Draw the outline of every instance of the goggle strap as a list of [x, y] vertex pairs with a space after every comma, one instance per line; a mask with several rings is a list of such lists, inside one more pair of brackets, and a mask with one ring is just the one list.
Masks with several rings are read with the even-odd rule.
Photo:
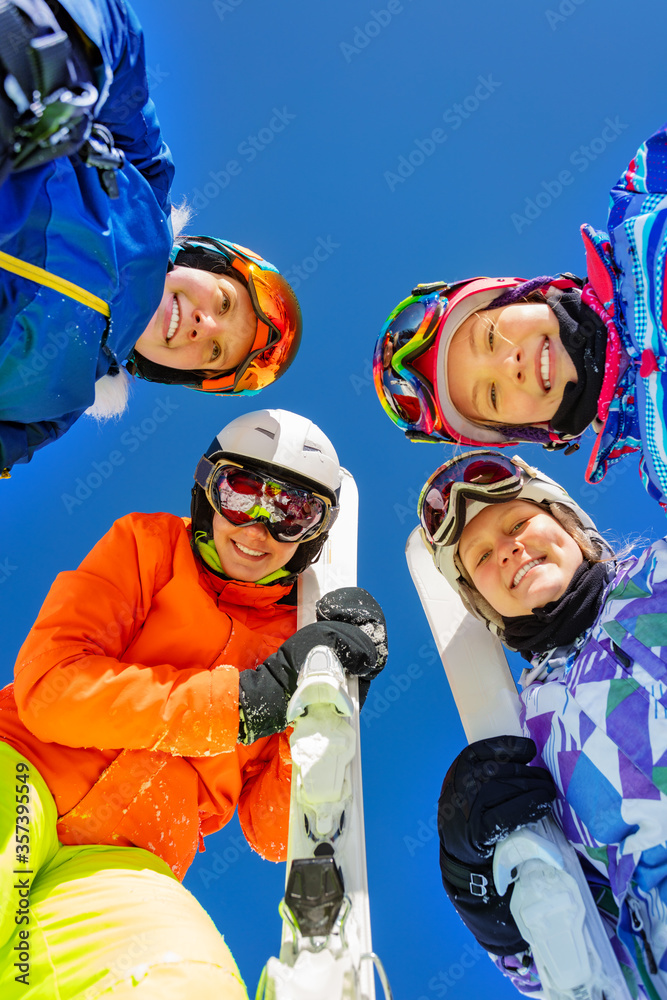
[[429, 434], [422, 431], [408, 429], [404, 432], [407, 439], [414, 443], [429, 443], [453, 445], [457, 443], [452, 437], [443, 435], [435, 429]]
[[208, 494], [208, 485], [215, 466], [206, 456], [202, 456], [196, 468], [194, 478], [196, 483]]
[[436, 282], [426, 283], [421, 283], [414, 287], [411, 292], [411, 296], [418, 296], [430, 294], [437, 291], [448, 292], [451, 287], [446, 281], [437, 281]]

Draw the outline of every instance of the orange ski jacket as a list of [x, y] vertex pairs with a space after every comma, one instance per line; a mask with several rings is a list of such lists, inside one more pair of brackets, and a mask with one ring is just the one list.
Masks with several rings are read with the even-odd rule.
[[62, 844], [89, 843], [142, 846], [164, 859], [182, 880], [204, 835], [220, 830], [238, 808], [241, 825], [250, 845], [265, 858], [282, 861], [286, 854], [291, 768], [289, 745], [286, 733], [264, 738], [247, 747], [238, 744], [238, 672], [259, 665], [296, 630], [296, 608], [289, 601], [290, 586], [251, 584], [224, 580], [207, 571], [192, 552], [187, 520], [163, 513], [135, 513], [118, 520], [75, 570], [58, 575], [17, 658], [14, 683], [0, 692], [0, 736], [36, 766], [54, 795], [59, 815], [58, 834]]

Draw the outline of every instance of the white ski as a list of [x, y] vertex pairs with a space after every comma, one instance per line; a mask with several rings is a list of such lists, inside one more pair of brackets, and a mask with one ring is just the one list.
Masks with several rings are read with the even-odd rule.
[[[256, 1000], [375, 1000], [374, 966], [378, 971], [387, 998], [392, 999], [383, 969], [372, 948], [366, 865], [359, 727], [358, 684], [356, 677], [346, 676], [334, 652], [323, 646], [312, 650], [300, 673], [298, 686], [288, 708], [288, 720], [294, 729], [290, 740], [293, 765], [285, 900], [280, 905], [283, 927], [280, 958], [269, 959], [258, 988]], [[323, 595], [341, 586], [356, 586], [356, 562], [358, 493], [353, 477], [343, 469], [339, 516], [317, 563], [302, 574], [299, 581], [298, 628], [315, 621], [315, 604]]]
[[[630, 1000], [630, 995], [574, 849], [552, 819], [546, 819], [509, 835], [495, 847], [493, 873], [497, 890], [503, 895], [510, 883], [515, 882], [510, 908], [523, 937], [529, 942], [546, 1000]], [[466, 612], [460, 599], [437, 570], [417, 527], [407, 540], [406, 555], [411, 576], [418, 593], [441, 658], [467, 738], [469, 742], [500, 735], [522, 735], [519, 720], [520, 700], [501, 644], [484, 625]]]

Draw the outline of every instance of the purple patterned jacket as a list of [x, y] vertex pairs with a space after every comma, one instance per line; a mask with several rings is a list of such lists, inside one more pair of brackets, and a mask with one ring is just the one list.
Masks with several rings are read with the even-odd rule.
[[[619, 563], [596, 623], [573, 644], [535, 658], [522, 677], [522, 729], [538, 745], [534, 764], [548, 768], [559, 788], [554, 810], [556, 820], [580, 856], [634, 997], [667, 999], [667, 539], [661, 540], [637, 556]], [[525, 970], [519, 957], [496, 962], [522, 992], [540, 996], [540, 986], [534, 968]]]

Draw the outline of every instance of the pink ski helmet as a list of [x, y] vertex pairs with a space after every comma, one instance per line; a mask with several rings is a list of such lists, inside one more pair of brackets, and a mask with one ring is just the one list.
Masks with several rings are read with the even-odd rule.
[[494, 278], [478, 277], [450, 284], [439, 282], [418, 285], [392, 312], [385, 323], [376, 344], [373, 363], [374, 384], [382, 407], [393, 422], [402, 429], [410, 440], [481, 446], [492, 444], [501, 447], [523, 441], [541, 443], [548, 448], [564, 447], [573, 441], [572, 437], [560, 434], [545, 424], [529, 426], [488, 426], [475, 423], [462, 415], [453, 405], [447, 381], [447, 357], [452, 338], [463, 322], [475, 312], [511, 304], [538, 290], [546, 296], [553, 287], [560, 290], [582, 287], [579, 279], [569, 273], [553, 277], [542, 276], [527, 281], [517, 277]]

